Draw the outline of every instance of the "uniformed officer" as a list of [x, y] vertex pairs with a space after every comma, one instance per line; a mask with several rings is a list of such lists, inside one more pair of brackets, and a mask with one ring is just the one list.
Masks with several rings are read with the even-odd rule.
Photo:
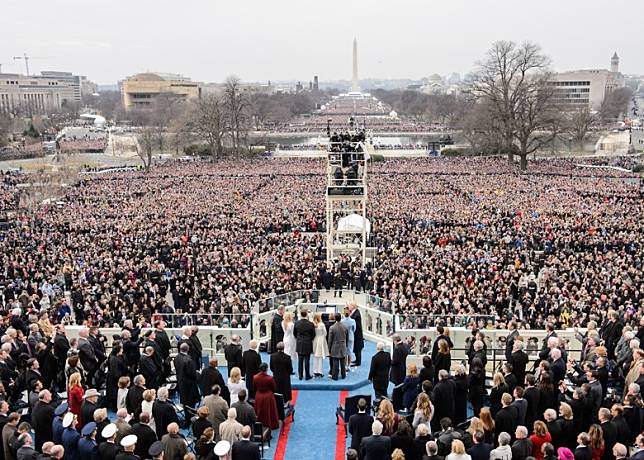
[[115, 458], [115, 460], [139, 460], [139, 457], [133, 453], [135, 449], [136, 443], [138, 439], [136, 435], [126, 435], [121, 441], [121, 445], [123, 448], [123, 452], [119, 453]]
[[52, 422], [52, 439], [55, 444], [62, 444], [62, 436], [64, 429], [63, 424], [63, 416], [67, 413], [68, 409], [68, 403], [64, 402], [55, 408], [54, 414], [55, 416]]
[[69, 460], [78, 460], [78, 442], [81, 436], [79, 432], [75, 429], [76, 423], [76, 416], [71, 412], [67, 412], [63, 419], [62, 425], [64, 429], [62, 437], [62, 444], [65, 450], [65, 458]]
[[115, 439], [117, 434], [117, 427], [114, 423], [110, 423], [103, 428], [101, 435], [106, 441], [102, 443], [98, 446], [98, 460], [113, 460], [121, 451], [120, 446], [115, 443]]
[[82, 437], [78, 440], [78, 454], [80, 459], [91, 459], [95, 458], [98, 447], [95, 439], [97, 432], [97, 427], [95, 422], [91, 422], [86, 424], [83, 428], [81, 432]]
[[148, 453], [152, 458], [154, 460], [163, 460], [164, 456], [164, 447], [162, 442], [160, 441], [155, 441], [150, 447], [148, 451]]

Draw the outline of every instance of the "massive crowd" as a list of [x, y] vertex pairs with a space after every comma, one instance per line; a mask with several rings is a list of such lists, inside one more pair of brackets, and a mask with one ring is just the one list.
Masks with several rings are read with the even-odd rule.
[[[299, 289], [331, 289], [337, 286], [368, 292], [391, 301], [405, 328], [431, 326], [431, 314], [488, 315], [501, 325], [514, 318], [524, 326], [539, 328], [552, 321], [556, 327], [585, 326], [589, 320], [602, 321], [609, 307], [618, 308], [633, 318], [642, 304], [642, 202], [638, 180], [627, 172], [576, 167], [568, 160], [533, 162], [530, 174], [520, 174], [502, 159], [420, 159], [379, 163], [370, 168], [368, 213], [372, 224], [371, 244], [377, 255], [364, 269], [353, 260], [326, 267], [324, 248], [324, 162], [314, 160], [171, 163], [149, 172], [110, 173], [84, 179], [68, 191], [64, 206], [44, 206], [33, 215], [21, 214], [0, 242], [2, 301], [6, 308], [50, 308], [59, 321], [105, 325], [120, 324], [126, 316], [152, 320], [155, 313], [198, 313], [217, 324], [246, 324], [252, 304], [259, 299]], [[3, 207], [17, 196], [12, 181], [3, 185]], [[69, 299], [51, 292], [71, 291]]]
[[[2, 302], [0, 366], [0, 414], [4, 458], [22, 460], [38, 450], [52, 458], [77, 459], [97, 449], [101, 459], [113, 458], [120, 442], [124, 450], [116, 459], [153, 458], [152, 440], [159, 438], [166, 459], [180, 459], [186, 453], [176, 414], [163, 387], [173, 360], [181, 403], [193, 408], [206, 396], [192, 427], [203, 459], [221, 439], [233, 445], [249, 438], [252, 415], [273, 429], [276, 422], [271, 396], [275, 383], [255, 359], [256, 342], [244, 356], [238, 338], [226, 347], [230, 381], [224, 381], [214, 360], [199, 376], [201, 346], [192, 326], [184, 327], [176, 358], [172, 359], [164, 319], [175, 321], [173, 314], [194, 313], [199, 322], [228, 326], [247, 325], [254, 301], [299, 289], [355, 289], [383, 297], [401, 317], [401, 327], [450, 326], [450, 315], [493, 317], [492, 326], [509, 329], [507, 363], [495, 378], [489, 399], [485, 397], [484, 341], [473, 340], [467, 369], [456, 368], [452, 379], [449, 336], [439, 336], [420, 371], [406, 364], [405, 344], [397, 340], [390, 362], [371, 370], [377, 396], [385, 396], [389, 379], [396, 385], [391, 401], [379, 402], [378, 419], [364, 434], [391, 433], [395, 458], [420, 459], [419, 443], [431, 456], [450, 454], [449, 460], [467, 460], [469, 446], [498, 443], [497, 457], [479, 453], [477, 459], [554, 460], [554, 449], [591, 446], [591, 455], [577, 460], [622, 458], [619, 445], [644, 447], [631, 408], [641, 408], [639, 386], [642, 382], [642, 231], [643, 203], [637, 178], [628, 172], [577, 167], [568, 160], [532, 162], [529, 174], [521, 174], [501, 158], [395, 160], [371, 166], [369, 176], [369, 212], [375, 257], [365, 268], [347, 258], [327, 268], [324, 251], [324, 163], [320, 161], [238, 161], [169, 163], [152, 170], [111, 173], [83, 179], [68, 190], [63, 206], [44, 205], [34, 213], [19, 211], [0, 239]], [[579, 363], [567, 363], [565, 346], [550, 332], [534, 373], [526, 373], [519, 331], [526, 327], [554, 329], [576, 326], [590, 329], [581, 339], [584, 357]], [[12, 174], [2, 177], [1, 209], [14, 209], [22, 177]], [[464, 420], [463, 401], [469, 401], [477, 418], [457, 440], [457, 425]], [[109, 353], [98, 326], [116, 326], [122, 329]], [[525, 432], [535, 431], [523, 456], [507, 456], [510, 443], [528, 438]], [[20, 424], [20, 415], [7, 412], [26, 403], [36, 438], [31, 440], [31, 426]], [[102, 385], [106, 383], [105, 405], [117, 411], [114, 425], [97, 403]], [[79, 339], [66, 339], [65, 324], [85, 324]], [[604, 411], [609, 387], [624, 395]], [[529, 413], [519, 409], [500, 417], [517, 401], [528, 400]], [[630, 412], [629, 432], [624, 431], [619, 414]], [[57, 406], [58, 393], [65, 391], [68, 402]], [[410, 412], [409, 423], [395, 414], [400, 410]], [[538, 389], [537, 403], [523, 396]], [[568, 436], [570, 419], [577, 438]], [[243, 403], [253, 395], [255, 408]], [[489, 326], [470, 321], [471, 328]], [[558, 459], [571, 460], [565, 450]]]

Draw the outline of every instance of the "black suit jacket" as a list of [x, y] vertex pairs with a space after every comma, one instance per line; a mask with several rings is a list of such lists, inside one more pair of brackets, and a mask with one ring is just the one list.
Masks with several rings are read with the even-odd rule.
[[245, 375], [245, 371], [243, 363], [243, 357], [242, 346], [238, 344], [231, 343], [231, 344], [226, 345], [224, 352], [227, 363], [227, 367], [229, 375], [233, 367], [238, 367], [243, 375]]
[[362, 439], [371, 435], [372, 433], [372, 429], [373, 417], [365, 413], [353, 414], [349, 419], [349, 425], [348, 430], [352, 437], [350, 447], [359, 452]]
[[492, 447], [490, 444], [484, 443], [476, 444], [469, 449], [468, 453], [473, 460], [489, 460]]
[[261, 460], [259, 445], [251, 441], [247, 440], [241, 440], [233, 443], [231, 452], [232, 454], [232, 458], [239, 460]]
[[137, 436], [137, 441], [134, 453], [142, 459], [150, 459], [151, 457], [148, 453], [149, 447], [157, 440], [157, 436], [154, 430], [147, 425], [137, 423], [132, 426], [130, 434], [133, 434]]
[[242, 357], [243, 364], [245, 371], [245, 381], [251, 395], [254, 395], [254, 390], [252, 386], [253, 378], [259, 371], [259, 367], [261, 364], [261, 358], [258, 352], [254, 350], [250, 349], [243, 352]]
[[518, 413], [516, 408], [510, 405], [506, 407], [502, 407], [496, 414], [494, 418], [495, 422], [495, 433], [506, 432], [512, 436], [513, 436], [517, 426]]
[[296, 353], [299, 355], [310, 355], [313, 351], [313, 342], [315, 335], [315, 327], [312, 322], [303, 318], [295, 322], [294, 327], [294, 335], [296, 339]]
[[440, 421], [443, 417], [448, 417], [452, 420], [454, 420], [455, 408], [455, 397], [456, 383], [450, 378], [440, 381], [434, 387], [431, 398], [434, 405], [434, 413], [433, 420]]
[[284, 402], [291, 401], [292, 397], [291, 386], [291, 374], [293, 371], [291, 357], [286, 354], [282, 351], [278, 351], [270, 356], [270, 368], [274, 378], [276, 387], [276, 393], [281, 393], [284, 397]]
[[199, 384], [202, 394], [204, 397], [212, 394], [212, 387], [216, 384], [220, 386], [220, 396], [230, 405], [230, 393], [222, 375], [218, 369], [210, 366], [202, 371], [199, 377]]
[[198, 386], [198, 377], [194, 361], [186, 354], [180, 353], [176, 356], [174, 361], [177, 379], [177, 388], [180, 395], [180, 400], [182, 404], [186, 404], [194, 408], [199, 401], [200, 397]]
[[407, 345], [402, 342], [394, 346], [392, 356], [391, 362], [390, 377], [390, 381], [396, 385], [397, 385], [403, 382], [405, 377], [406, 371], [406, 359], [409, 353]]
[[155, 422], [157, 437], [160, 440], [167, 432], [167, 426], [171, 423], [180, 423], [174, 406], [166, 401], [156, 400], [153, 405], [152, 412]]
[[386, 391], [388, 386], [391, 363], [391, 358], [388, 352], [384, 351], [379, 351], [372, 357], [368, 380], [372, 381], [374, 388], [382, 391]]
[[54, 416], [54, 407], [51, 403], [47, 404], [41, 401], [39, 401], [34, 408], [31, 415], [31, 422], [35, 432], [35, 442], [34, 446], [36, 450], [41, 451], [43, 443], [52, 439], [52, 423]]
[[390, 460], [391, 450], [391, 439], [387, 436], [374, 436], [372, 435], [362, 439], [360, 450], [360, 458], [363, 460]]
[[533, 426], [533, 422], [540, 419], [540, 414], [538, 414], [539, 405], [541, 394], [539, 389], [535, 387], [530, 387], [525, 389], [524, 398], [528, 403], [525, 420], [526, 427]]
[[592, 450], [590, 447], [586, 446], [584, 447], [577, 447], [574, 451], [574, 459], [577, 460], [592, 460]]
[[615, 426], [612, 421], [607, 422], [600, 424], [603, 434], [605, 444], [605, 448], [604, 453], [601, 458], [604, 460], [614, 460], [615, 457], [613, 456], [612, 451], [613, 447], [617, 441], [617, 430]]
[[129, 390], [126, 397], [126, 406], [128, 413], [133, 414], [133, 416], [137, 418], [141, 411], [141, 404], [143, 400], [143, 393], [146, 389], [134, 384]]

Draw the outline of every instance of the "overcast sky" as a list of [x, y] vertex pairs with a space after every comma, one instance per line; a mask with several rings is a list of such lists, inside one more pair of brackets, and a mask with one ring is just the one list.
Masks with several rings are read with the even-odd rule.
[[643, 0], [432, 0], [326, 0], [322, 1], [292, 0], [119, 0], [103, 1], [81, 0], [0, 0], [0, 62], [5, 72], [24, 72], [24, 62], [11, 59], [25, 52], [34, 57], [30, 62], [30, 71], [64, 70], [82, 74], [101, 84], [112, 84], [126, 76], [147, 70], [180, 73], [200, 81], [217, 82], [234, 73], [246, 81], [287, 80], [309, 81], [315, 73], [323, 80], [350, 79], [353, 36], [358, 38], [360, 78], [421, 78], [434, 74], [467, 73], [495, 40], [536, 41], [553, 60], [553, 69], [608, 68], [613, 51], [619, 52], [622, 72], [644, 74], [644, 36], [641, 28], [644, 6]]

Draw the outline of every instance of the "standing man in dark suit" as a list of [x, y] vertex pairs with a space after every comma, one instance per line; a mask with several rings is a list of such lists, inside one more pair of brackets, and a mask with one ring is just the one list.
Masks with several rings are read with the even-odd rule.
[[258, 344], [256, 340], [251, 340], [249, 343], [249, 349], [243, 352], [242, 357], [243, 367], [245, 370], [245, 380], [248, 390], [250, 398], [254, 399], [255, 392], [252, 384], [253, 378], [259, 371], [259, 367], [261, 364], [261, 358], [257, 350]]
[[513, 398], [509, 393], [504, 393], [501, 398], [502, 407], [496, 414], [494, 418], [495, 424], [495, 433], [505, 432], [509, 434], [513, 434], [518, 424], [518, 418], [517, 409], [512, 406]]
[[391, 362], [390, 377], [390, 381], [397, 387], [393, 389], [392, 402], [395, 411], [402, 409], [402, 394], [401, 387], [398, 386], [403, 383], [406, 375], [406, 361], [409, 351], [406, 345], [398, 334], [393, 334], [393, 350]]
[[182, 343], [179, 348], [179, 354], [175, 357], [174, 362], [177, 379], [177, 386], [180, 397], [180, 402], [184, 405], [195, 408], [200, 399], [198, 384], [198, 378], [195, 363], [188, 354], [190, 346], [186, 343]]
[[52, 396], [49, 390], [45, 389], [46, 390], [41, 390], [38, 396], [38, 401], [34, 407], [31, 416], [31, 423], [35, 432], [35, 449], [41, 452], [43, 443], [52, 439], [52, 424], [55, 414], [55, 407], [51, 404]]
[[593, 454], [591, 447], [589, 446], [590, 442], [590, 436], [585, 432], [581, 432], [577, 437], [577, 441], [578, 445], [574, 451], [574, 460], [592, 460]]
[[513, 342], [512, 352], [508, 361], [512, 366], [512, 372], [517, 380], [517, 385], [523, 386], [525, 381], [525, 370], [529, 360], [528, 354], [523, 351], [524, 347], [524, 341], [515, 339]]
[[360, 458], [363, 460], [389, 460], [391, 453], [391, 439], [387, 436], [382, 436], [383, 424], [377, 420], [372, 423], [372, 435], [364, 438], [362, 440], [360, 448]]
[[358, 451], [360, 450], [360, 446], [363, 438], [370, 436], [372, 432], [372, 424], [374, 420], [372, 416], [366, 413], [367, 407], [367, 403], [365, 399], [361, 398], [357, 403], [358, 413], [351, 416], [348, 423], [348, 430], [352, 437], [350, 447]]
[[384, 342], [378, 342], [376, 346], [376, 354], [372, 357], [368, 380], [372, 382], [376, 399], [387, 398], [387, 393], [391, 364], [391, 357], [389, 353], [384, 350]]
[[271, 324], [271, 331], [270, 348], [270, 352], [273, 353], [277, 351], [277, 343], [282, 342], [284, 337], [284, 331], [282, 325], [283, 318], [285, 309], [284, 306], [278, 306], [276, 314], [272, 317]]
[[598, 412], [598, 418], [603, 435], [605, 445], [605, 449], [601, 459], [604, 460], [614, 460], [613, 451], [613, 447], [617, 441], [617, 431], [615, 426], [611, 419], [611, 414], [609, 408], [601, 407]]
[[164, 377], [163, 382], [171, 373], [170, 358], [171, 345], [170, 340], [167, 333], [165, 330], [166, 323], [162, 320], [155, 322], [155, 341], [159, 346], [161, 353], [160, 353], [163, 363], [163, 369]]
[[533, 374], [526, 374], [525, 380], [526, 384], [524, 391], [524, 398], [527, 402], [527, 409], [525, 419], [525, 427], [532, 427], [534, 422], [535, 421], [540, 419], [540, 414], [538, 412], [541, 394], [539, 389], [535, 385], [536, 380]]
[[250, 440], [251, 434], [251, 428], [245, 425], [242, 429], [240, 434], [241, 438], [239, 441], [235, 441], [232, 445], [232, 451], [231, 449], [232, 458], [240, 460], [261, 460], [259, 445]]
[[313, 342], [315, 335], [315, 327], [312, 322], [307, 319], [308, 313], [307, 309], [302, 309], [300, 313], [301, 318], [295, 322], [294, 329], [294, 335], [296, 339], [296, 352], [298, 355], [298, 376], [301, 381], [305, 376], [307, 381], [313, 378], [310, 373], [310, 357], [313, 351]]
[[292, 360], [290, 356], [284, 353], [284, 343], [280, 341], [277, 345], [277, 351], [270, 356], [270, 368], [274, 378], [276, 387], [276, 393], [279, 393], [283, 395], [285, 403], [292, 400], [291, 385], [290, 379], [292, 372]]
[[435, 432], [441, 429], [440, 421], [445, 418], [454, 419], [455, 411], [455, 399], [456, 385], [454, 381], [446, 370], [442, 369], [438, 373], [439, 380], [433, 390], [431, 399], [434, 403], [434, 415], [431, 422], [432, 430]]
[[438, 334], [433, 344], [431, 357], [433, 362], [436, 362], [436, 357], [438, 353], [438, 345], [441, 340], [445, 340], [447, 343], [450, 350], [454, 347], [453, 343], [448, 335], [444, 334], [445, 330], [443, 326], [439, 325], [436, 329], [437, 334]]
[[192, 332], [189, 338], [190, 341], [193, 345], [193, 347], [196, 352], [198, 359], [196, 365], [197, 370], [201, 370], [203, 366], [202, 361], [202, 357], [203, 347], [198, 335], [199, 330], [197, 326], [191, 326]]
[[352, 364], [358, 367], [361, 365], [361, 354], [364, 347], [364, 340], [362, 324], [361, 314], [356, 303], [351, 303], [348, 305], [351, 311], [350, 317], [355, 320], [356, 326], [354, 333], [354, 344], [353, 351], [355, 356], [355, 360]]
[[212, 389], [215, 384], [219, 386], [221, 390], [220, 394], [222, 398], [226, 400], [229, 405], [230, 403], [230, 393], [228, 388], [226, 385], [222, 375], [218, 369], [218, 359], [214, 356], [209, 359], [209, 366], [200, 373], [199, 380], [199, 384], [202, 394], [204, 397], [213, 393]]
[[[508, 329], [511, 330], [506, 339], [505, 348], [505, 356], [507, 361], [511, 361], [511, 356], [514, 351], [514, 344], [515, 340], [519, 335], [516, 322], [510, 321], [508, 325]], [[519, 380], [519, 382], [523, 382], [523, 380]]]
[[227, 345], [224, 350], [225, 358], [227, 362], [228, 376], [234, 367], [238, 367], [244, 376], [243, 355], [242, 346], [240, 342], [240, 337], [237, 335], [233, 335], [231, 338], [231, 343]]
[[348, 330], [341, 322], [341, 316], [339, 312], [334, 315], [335, 322], [329, 329], [328, 337], [329, 347], [329, 355], [331, 359], [331, 378], [334, 380], [338, 380], [338, 372], [339, 370], [342, 379], [346, 378], [346, 372], [345, 361], [347, 353]]
[[[619, 320], [619, 313], [611, 309], [608, 313], [608, 320], [601, 329], [601, 337], [604, 341], [604, 344], [607, 350], [609, 360], [610, 359], [615, 359], [615, 348], [622, 335], [623, 325]], [[612, 451], [608, 453], [612, 456]]]

